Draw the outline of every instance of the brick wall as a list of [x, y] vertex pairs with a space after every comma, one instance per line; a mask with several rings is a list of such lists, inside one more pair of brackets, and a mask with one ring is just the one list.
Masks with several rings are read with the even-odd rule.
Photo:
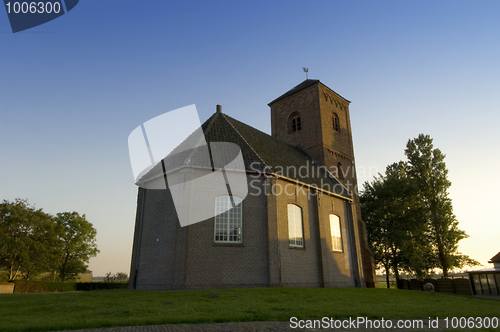
[[138, 202], [138, 208], [130, 277], [129, 285], [132, 289], [135, 284], [138, 289], [182, 289], [184, 282], [183, 277], [184, 273], [185, 237], [186, 229], [180, 227], [169, 191], [165, 190], [151, 190], [139, 189]]
[[268, 276], [267, 211], [267, 200], [263, 192], [265, 188], [265, 178], [257, 178], [248, 176], [248, 180], [252, 184], [249, 188], [249, 192], [243, 203], [242, 209], [243, 217], [243, 227], [242, 231], [243, 243], [239, 244], [224, 244], [214, 243], [214, 218], [188, 226], [189, 245], [188, 250], [188, 268], [187, 289], [198, 289], [254, 286], [265, 287], [269, 284]]
[[138, 206], [130, 275], [129, 288], [146, 289], [188, 289], [255, 286], [265, 287], [269, 285], [267, 218], [267, 197], [263, 194], [265, 187], [264, 177], [257, 178], [248, 176], [248, 181], [252, 182], [248, 195], [243, 202], [243, 244], [214, 244], [214, 217], [186, 227], [180, 227], [169, 190], [151, 190], [139, 189], [138, 198]]
[[[348, 241], [348, 234], [346, 226], [346, 221], [344, 207], [344, 203], [341, 199], [320, 193], [319, 192], [317, 201], [319, 214], [318, 219], [320, 227], [322, 254], [324, 281], [325, 287], [354, 287], [354, 282], [352, 276], [349, 258], [350, 252]], [[339, 216], [340, 220], [343, 248], [343, 252], [333, 251], [330, 224], [329, 219], [331, 214]]]
[[[375, 276], [373, 256], [368, 247], [366, 234], [363, 230], [363, 225], [359, 201], [353, 144], [349, 110], [349, 102], [341, 96], [321, 83], [316, 83], [271, 105], [271, 119], [272, 135], [277, 138], [293, 145], [299, 145], [308, 154], [320, 164], [326, 166], [349, 190], [354, 192], [354, 220], [358, 220], [353, 225], [353, 232], [359, 237], [356, 245], [360, 254], [359, 265], [363, 267], [361, 273], [361, 278], [366, 280], [369, 287], [376, 287], [377, 283]], [[302, 120], [302, 129], [293, 133], [289, 131], [289, 123], [290, 114], [299, 113]], [[339, 131], [334, 130], [332, 119], [335, 115], [339, 118]], [[337, 169], [340, 163], [341, 168]]]

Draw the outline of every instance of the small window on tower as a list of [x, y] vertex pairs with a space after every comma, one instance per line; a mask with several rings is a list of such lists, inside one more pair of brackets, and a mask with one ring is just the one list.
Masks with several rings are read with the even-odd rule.
[[295, 112], [291, 114], [289, 118], [289, 133], [291, 133], [302, 130], [301, 129], [301, 120], [300, 115], [296, 112]]
[[333, 125], [333, 129], [338, 132], [340, 128], [338, 115], [335, 113], [333, 113], [332, 121]]

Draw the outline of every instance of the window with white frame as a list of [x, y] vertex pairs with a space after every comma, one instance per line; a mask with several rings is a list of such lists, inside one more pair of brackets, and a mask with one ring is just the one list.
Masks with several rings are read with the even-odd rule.
[[342, 237], [341, 233], [341, 229], [340, 218], [336, 215], [332, 214], [331, 213], [329, 217], [330, 219], [330, 224], [332, 243], [332, 250], [335, 251], [343, 251]]
[[242, 199], [234, 196], [221, 196], [216, 198], [215, 211], [216, 215], [215, 217], [214, 242], [219, 243], [242, 243]]
[[299, 206], [292, 204], [288, 204], [288, 225], [289, 241], [289, 245], [295, 247], [304, 247], [303, 233], [302, 210]]

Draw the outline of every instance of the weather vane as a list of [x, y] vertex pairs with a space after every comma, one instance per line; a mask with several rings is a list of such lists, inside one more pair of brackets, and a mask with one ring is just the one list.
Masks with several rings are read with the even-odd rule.
[[308, 78], [308, 68], [303, 67], [303, 70], [306, 74], [306, 81]]

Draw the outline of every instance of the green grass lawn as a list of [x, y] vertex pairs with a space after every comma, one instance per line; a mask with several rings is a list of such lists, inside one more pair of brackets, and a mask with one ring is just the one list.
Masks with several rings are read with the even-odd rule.
[[287, 321], [293, 316], [303, 319], [330, 317], [334, 318], [365, 317], [376, 319], [447, 317], [489, 317], [500, 316], [500, 301], [479, 299], [461, 296], [430, 295], [422, 292], [390, 289], [328, 288], [324, 289], [282, 288], [260, 288], [201, 291], [145, 291], [111, 290], [83, 292], [35, 294], [0, 294], [0, 331], [40, 331], [133, 325], [246, 321]]

